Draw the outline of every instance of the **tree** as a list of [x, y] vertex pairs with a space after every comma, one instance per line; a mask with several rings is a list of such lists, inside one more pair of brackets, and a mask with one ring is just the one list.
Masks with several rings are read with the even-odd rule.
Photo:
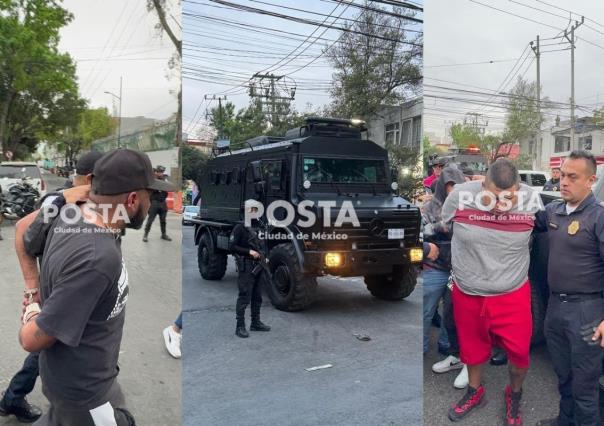
[[77, 86], [75, 74], [75, 66], [69, 55], [58, 53], [59, 30], [73, 18], [56, 0], [24, 0], [20, 1], [0, 0], [0, 35], [0, 114], [0, 144], [5, 157], [7, 151], [24, 152], [18, 145], [24, 141], [33, 141], [35, 145], [41, 137], [51, 135], [67, 124], [71, 119], [65, 114], [60, 113], [61, 108], [69, 106], [72, 100], [77, 97]]
[[537, 99], [537, 86], [535, 82], [529, 82], [519, 76], [516, 84], [509, 94], [506, 104], [507, 109], [506, 116], [506, 121], [503, 139], [522, 145], [527, 142], [533, 148], [526, 151], [532, 152], [532, 159], [539, 164], [540, 152], [540, 145], [537, 141], [541, 126], [544, 120], [543, 111], [551, 106], [549, 100], [545, 96], [541, 101], [541, 109], [538, 108]]
[[[156, 28], [166, 33], [174, 46], [176, 50], [175, 54], [168, 64], [171, 69], [176, 69], [180, 70], [180, 65], [182, 61], [182, 42], [178, 37], [176, 32], [169, 23], [169, 18], [173, 18], [176, 25], [179, 25], [173, 16], [169, 0], [147, 0], [147, 7], [148, 11], [155, 11], [159, 21]], [[181, 146], [182, 130], [182, 87], [177, 94], [178, 108], [176, 119], [177, 127], [177, 145]], [[180, 1], [176, 1], [174, 8], [180, 10]], [[179, 72], [178, 78], [181, 77]]]
[[77, 121], [74, 126], [66, 128], [59, 138], [58, 143], [59, 150], [65, 153], [65, 157], [67, 161], [75, 161], [76, 157], [82, 152], [90, 148], [91, 143], [95, 140], [111, 135], [117, 125], [106, 108], [86, 109], [84, 103], [84, 108], [77, 112]]
[[197, 149], [189, 145], [185, 145], [181, 147], [182, 163], [182, 175], [184, 179], [193, 180], [199, 188], [200, 186], [202, 173], [206, 165], [208, 159], [207, 156]]
[[[379, 110], [381, 105], [397, 105], [406, 99], [409, 92], [415, 94], [421, 86], [422, 35], [410, 36], [406, 30], [407, 20], [382, 13], [380, 8], [375, 3], [365, 0], [365, 9], [353, 23], [343, 25], [347, 30], [342, 32], [336, 43], [326, 51], [326, 56], [334, 69], [332, 89], [330, 91], [333, 101], [330, 107], [331, 114], [335, 116], [368, 119]], [[395, 6], [394, 13], [401, 15], [411, 16], [413, 14]]]
[[481, 139], [480, 135], [475, 128], [469, 125], [460, 123], [456, 123], [451, 126], [450, 130], [450, 134], [454, 144], [460, 149], [464, 149], [469, 147], [473, 145], [478, 147], [481, 143]]

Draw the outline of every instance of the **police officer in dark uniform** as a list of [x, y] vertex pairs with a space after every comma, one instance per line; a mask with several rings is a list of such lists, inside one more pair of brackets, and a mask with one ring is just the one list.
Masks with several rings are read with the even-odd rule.
[[[172, 241], [166, 232], [166, 218], [168, 209], [166, 204], [167, 192], [163, 191], [153, 191], [151, 198], [151, 204], [148, 213], [148, 217], [144, 232], [143, 241], [148, 242], [148, 235], [152, 224], [156, 216], [159, 216], [161, 232], [162, 234], [161, 239], [168, 241]], [[154, 170], [155, 176], [157, 179], [166, 180], [165, 167], [158, 165]]]
[[[246, 329], [245, 320], [245, 311], [248, 305], [251, 301], [251, 320], [250, 331], [270, 331], [270, 327], [260, 321], [260, 310], [262, 302], [262, 282], [261, 277], [263, 273], [262, 267], [259, 263], [262, 257], [260, 250], [260, 241], [254, 229], [258, 224], [258, 220], [252, 220], [250, 228], [238, 223], [233, 230], [230, 241], [231, 251], [235, 254], [237, 259], [238, 279], [238, 285], [239, 291], [236, 306], [236, 335], [242, 338], [246, 338], [250, 336]], [[247, 207], [248, 213], [253, 214], [257, 213], [257, 207]]]
[[558, 418], [540, 421], [537, 425], [580, 426], [600, 425], [598, 380], [601, 373], [604, 353], [602, 336], [604, 332], [604, 207], [593, 195], [591, 188], [596, 179], [596, 161], [592, 154], [585, 151], [573, 151], [565, 161], [561, 170], [560, 192], [563, 200], [550, 203], [537, 217], [536, 231], [548, 231], [549, 244], [548, 280], [551, 292], [545, 322], [545, 334], [549, 351], [559, 382], [560, 401]]
[[561, 170], [559, 167], [555, 167], [551, 169], [552, 175], [551, 179], [546, 182], [543, 188], [544, 191], [560, 191], [560, 176]]

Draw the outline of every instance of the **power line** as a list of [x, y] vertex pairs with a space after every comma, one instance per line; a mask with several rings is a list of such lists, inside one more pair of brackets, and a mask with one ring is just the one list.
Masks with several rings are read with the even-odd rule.
[[[274, 68], [279, 64], [286, 60], [308, 41], [319, 29], [321, 27], [317, 26], [310, 35], [305, 38], [300, 44], [283, 58], [276, 63], [270, 66], [259, 71], [259, 73], [263, 73], [269, 70], [276, 71], [281, 67]], [[322, 23], [326, 23], [327, 21], [338, 8], [340, 5], [336, 5]], [[302, 51], [290, 61], [285, 64], [290, 63], [306, 51], [314, 42], [313, 42]], [[348, 7], [346, 7], [341, 11], [340, 16], [346, 11]], [[324, 35], [328, 28], [325, 28], [320, 36]], [[338, 20], [336, 19], [331, 23], [334, 24]]]
[[509, 15], [513, 16], [541, 25], [560, 31], [564, 31], [563, 30], [557, 27], [538, 21], [532, 19], [524, 16], [520, 15], [501, 9], [495, 7], [484, 3], [482, 3], [476, 0], [467, 0], [469, 1], [476, 4], [501, 12], [505, 13]]
[[[387, 41], [395, 41], [389, 38], [377, 35], [373, 35], [350, 29], [351, 28], [340, 27], [327, 24], [322, 24], [318, 22], [298, 17], [283, 14], [266, 10], [238, 4], [223, 0], [209, 0], [209, 1], [233, 7], [234, 8], [248, 12], [271, 16], [296, 22], [309, 25], [316, 25], [338, 30], [355, 33]], [[422, 47], [415, 43], [397, 40], [402, 43], [420, 47]], [[409, 19], [411, 18], [400, 15], [400, 19]]]

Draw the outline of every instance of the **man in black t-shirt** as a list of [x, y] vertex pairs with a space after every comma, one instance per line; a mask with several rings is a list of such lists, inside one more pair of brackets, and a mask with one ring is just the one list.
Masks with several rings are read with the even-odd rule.
[[[44, 212], [36, 210], [17, 222], [15, 229], [15, 247], [24, 278], [25, 292], [31, 294], [31, 298], [26, 296], [25, 303], [35, 302], [39, 303], [39, 271], [36, 259], [41, 259], [47, 235], [52, 224], [44, 223]], [[26, 358], [21, 369], [12, 377], [0, 400], [0, 415], [4, 416], [13, 415], [21, 422], [28, 423], [35, 421], [42, 415], [41, 409], [27, 401], [26, 396], [34, 389], [38, 376], [39, 367], [38, 353], [29, 353]], [[67, 201], [73, 203], [78, 200], [87, 198], [94, 165], [102, 155], [99, 151], [89, 151], [79, 157], [73, 182], [74, 189], [70, 189], [59, 192], [50, 192], [39, 201], [42, 209], [51, 207], [58, 211]]]
[[173, 190], [170, 184], [155, 179], [149, 158], [144, 153], [123, 149], [107, 153], [95, 165], [89, 202], [80, 206], [70, 205], [65, 217], [56, 218], [46, 243], [40, 276], [41, 308], [36, 303], [29, 305], [25, 313], [19, 339], [24, 349], [31, 352], [40, 351], [40, 374], [43, 392], [50, 402], [50, 410], [35, 424], [56, 426], [131, 425], [135, 422], [124, 406], [124, 398], [116, 378], [118, 374], [118, 359], [128, 295], [128, 276], [121, 254], [120, 231], [126, 227], [138, 229], [142, 226], [150, 204], [150, 191], [155, 190]]

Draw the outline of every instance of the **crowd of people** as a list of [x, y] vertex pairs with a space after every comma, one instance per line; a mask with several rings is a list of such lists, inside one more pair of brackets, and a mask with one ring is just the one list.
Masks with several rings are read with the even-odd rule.
[[448, 412], [449, 419], [454, 422], [461, 420], [484, 404], [486, 391], [483, 380], [485, 366], [496, 347], [508, 357], [509, 383], [504, 390], [505, 416], [504, 425], [523, 425], [521, 412], [523, 383], [530, 378], [529, 366], [532, 329], [531, 304], [531, 285], [528, 279], [531, 241], [536, 233], [548, 233], [549, 257], [547, 278], [550, 293], [545, 322], [545, 336], [552, 364], [558, 378], [559, 412], [557, 418], [540, 420], [538, 425], [600, 425], [598, 380], [602, 372], [604, 321], [604, 205], [593, 196], [592, 187], [596, 180], [596, 161], [592, 154], [584, 151], [571, 152], [560, 169], [555, 169], [544, 190], [560, 191], [560, 199], [544, 207], [532, 188], [522, 183], [518, 171], [512, 162], [503, 158], [492, 163], [484, 178], [468, 178], [454, 163], [434, 168], [431, 199], [423, 206], [424, 240], [423, 288], [424, 292], [424, 354], [429, 350], [431, 325], [439, 303], [444, 305], [438, 340], [439, 350], [446, 357], [431, 367], [436, 374], [461, 369], [453, 386], [467, 389], [463, 397], [452, 405]]

